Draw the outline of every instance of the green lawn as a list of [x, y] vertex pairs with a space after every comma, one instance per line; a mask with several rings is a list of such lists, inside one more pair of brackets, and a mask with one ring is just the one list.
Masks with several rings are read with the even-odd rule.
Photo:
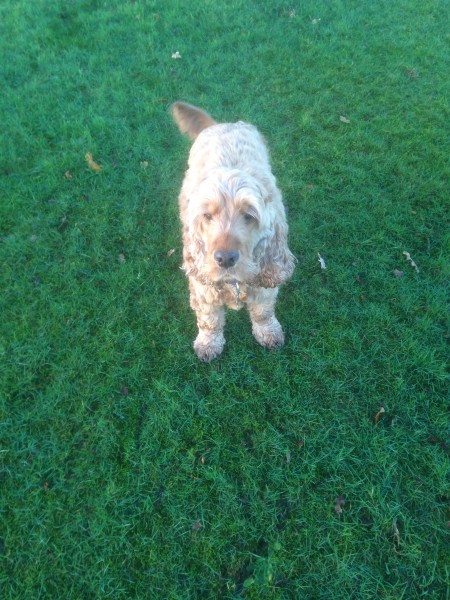
[[[0, 595], [2, 599], [79, 599], [112, 598], [379, 599], [449, 598], [450, 442], [446, 379], [446, 280], [448, 276], [448, 72], [446, 36], [448, 5], [437, 0], [308, 1], [53, 0], [3, 0], [0, 5], [1, 160], [0, 199], [1, 324], [0, 329]], [[290, 247], [299, 260], [293, 278], [281, 291], [276, 311], [288, 337], [284, 349], [271, 353], [255, 344], [246, 312], [229, 312], [224, 355], [209, 365], [200, 364], [191, 347], [197, 330], [181, 265], [181, 240], [177, 201], [189, 148], [168, 114], [169, 103], [180, 99], [199, 105], [220, 121], [243, 119], [256, 124], [270, 143], [273, 167], [289, 211]], [[85, 157], [89, 151], [102, 170], [90, 169]], [[328, 268], [321, 270], [319, 252]]]

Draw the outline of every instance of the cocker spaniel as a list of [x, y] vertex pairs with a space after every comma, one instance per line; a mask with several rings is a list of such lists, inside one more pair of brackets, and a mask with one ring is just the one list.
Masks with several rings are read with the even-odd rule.
[[172, 114], [181, 132], [186, 133], [194, 142], [190, 151], [189, 161], [179, 197], [180, 215], [183, 226], [183, 269], [189, 279], [191, 308], [196, 312], [199, 333], [194, 343], [194, 349], [199, 359], [208, 362], [220, 355], [224, 346], [225, 306], [238, 310], [246, 304], [251, 318], [253, 335], [259, 344], [270, 349], [283, 346], [284, 334], [274, 312], [279, 286], [293, 274], [295, 260], [287, 245], [288, 228], [281, 194], [270, 168], [268, 149], [262, 136], [254, 126], [243, 122], [218, 124], [205, 112], [184, 102], [176, 102], [172, 107]]

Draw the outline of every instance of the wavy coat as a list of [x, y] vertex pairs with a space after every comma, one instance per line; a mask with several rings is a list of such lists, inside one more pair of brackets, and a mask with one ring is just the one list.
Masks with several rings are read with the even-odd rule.
[[172, 107], [173, 116], [181, 131], [193, 140], [186, 172], [179, 197], [180, 216], [183, 227], [183, 267], [189, 279], [191, 306], [196, 313], [199, 332], [193, 346], [200, 360], [207, 362], [221, 354], [224, 344], [225, 305], [236, 310], [246, 305], [251, 318], [253, 335], [260, 344], [268, 348], [280, 347], [284, 342], [283, 331], [274, 313], [278, 287], [292, 276], [295, 260], [287, 245], [288, 228], [282, 196], [270, 167], [268, 150], [264, 139], [255, 127], [244, 122], [217, 124], [207, 112], [182, 102], [177, 102]]

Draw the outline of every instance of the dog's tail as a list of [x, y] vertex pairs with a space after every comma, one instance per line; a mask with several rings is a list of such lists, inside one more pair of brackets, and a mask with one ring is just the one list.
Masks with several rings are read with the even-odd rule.
[[184, 102], [175, 102], [171, 107], [172, 114], [181, 132], [187, 134], [191, 140], [195, 140], [200, 133], [200, 132], [216, 123], [208, 113], [194, 106]]

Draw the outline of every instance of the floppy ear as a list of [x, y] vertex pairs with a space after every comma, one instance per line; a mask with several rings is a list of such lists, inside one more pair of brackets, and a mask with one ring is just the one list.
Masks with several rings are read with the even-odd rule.
[[202, 262], [204, 253], [204, 245], [197, 231], [197, 227], [195, 222], [190, 223], [184, 223], [183, 228], [183, 261], [182, 270], [184, 270], [187, 276], [192, 276], [197, 277], [202, 266], [198, 263]]
[[261, 287], [272, 288], [277, 287], [288, 280], [292, 275], [295, 265], [295, 258], [287, 246], [287, 237], [288, 229], [284, 214], [284, 209], [275, 212], [274, 218], [277, 219], [272, 223], [269, 236], [263, 239], [257, 246], [255, 260], [259, 259], [260, 271], [256, 278], [254, 285]]

